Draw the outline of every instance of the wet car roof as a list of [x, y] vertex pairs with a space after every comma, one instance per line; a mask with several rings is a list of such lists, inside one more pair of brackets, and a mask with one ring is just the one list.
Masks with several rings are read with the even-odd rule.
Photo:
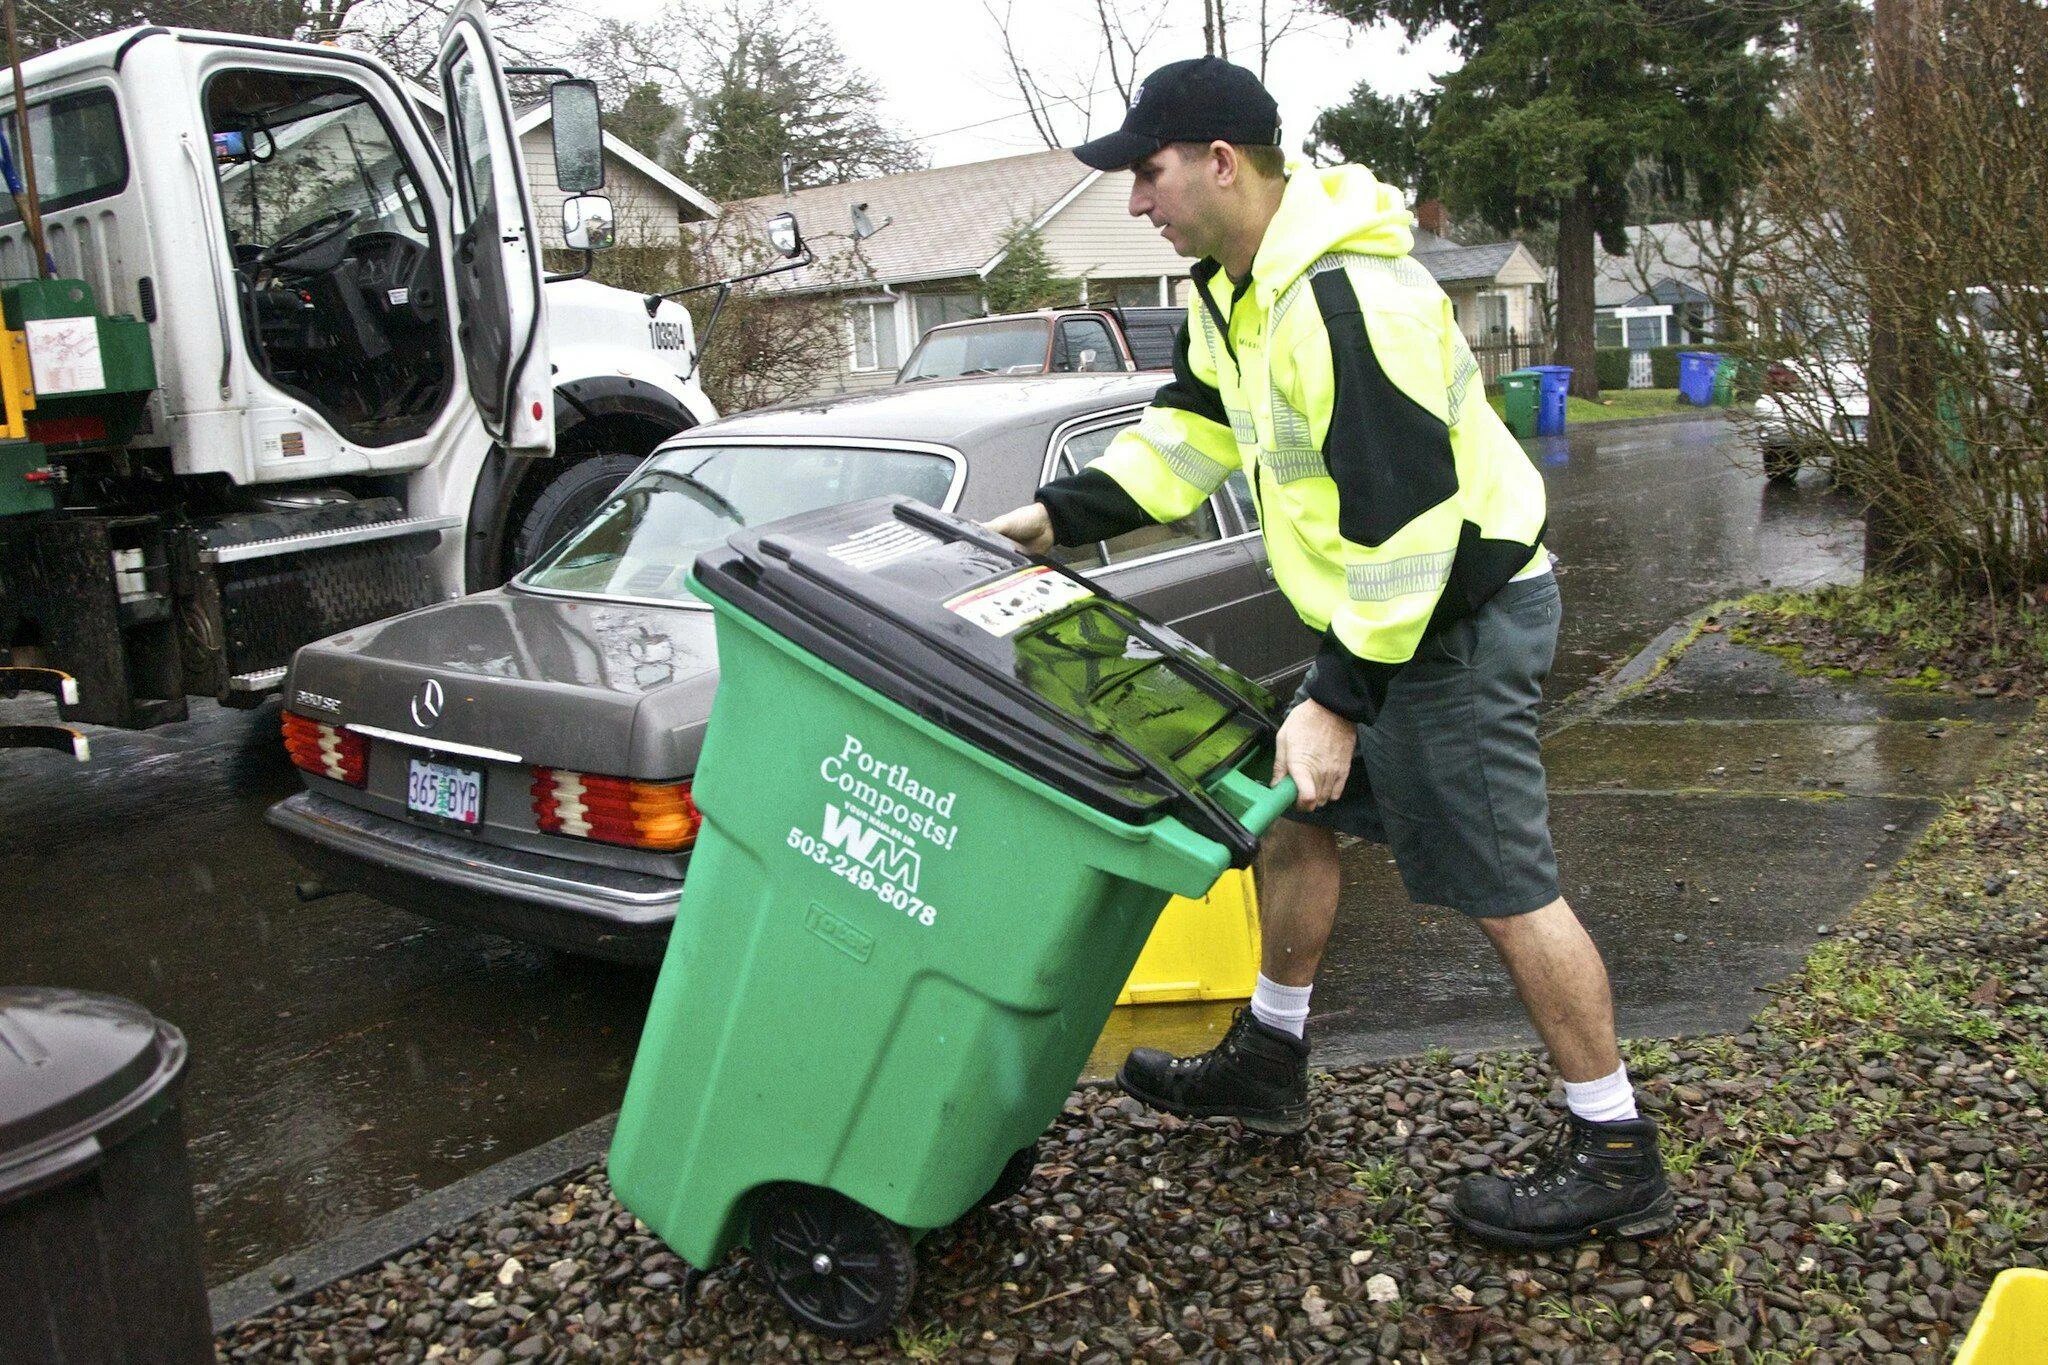
[[891, 386], [859, 393], [798, 400], [725, 418], [683, 434], [683, 439], [696, 440], [721, 435], [897, 438], [971, 448], [991, 435], [1031, 425], [1046, 426], [1123, 402], [1146, 402], [1161, 385], [1158, 372], [1104, 375], [1075, 374], [960, 378]]

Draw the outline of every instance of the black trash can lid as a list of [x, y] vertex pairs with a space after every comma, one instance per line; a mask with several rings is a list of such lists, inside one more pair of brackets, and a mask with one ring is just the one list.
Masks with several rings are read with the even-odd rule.
[[[119, 997], [50, 988], [0, 987], [0, 1207], [22, 1194], [46, 1187], [73, 1165], [87, 1164], [151, 1112], [181, 1073], [187, 1049], [181, 1032], [137, 1005]], [[100, 1139], [68, 1158], [62, 1155], [88, 1138]]]
[[820, 509], [740, 533], [699, 557], [693, 569], [702, 586], [810, 653], [909, 710], [1112, 817], [1136, 824], [1169, 813], [1229, 847], [1241, 866], [1257, 842], [1208, 795], [1206, 785], [1272, 741], [1272, 697], [1185, 639], [1145, 618], [1097, 584], [1047, 560], [1035, 559], [981, 526], [904, 497], [888, 497]]

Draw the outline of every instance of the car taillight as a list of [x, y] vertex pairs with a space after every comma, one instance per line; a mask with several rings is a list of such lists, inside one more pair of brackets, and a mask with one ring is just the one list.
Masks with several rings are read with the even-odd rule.
[[531, 791], [536, 822], [541, 831], [662, 852], [678, 851], [693, 845], [701, 822], [688, 781], [648, 782], [536, 766]]
[[360, 788], [366, 786], [368, 741], [363, 735], [287, 711], [282, 712], [282, 731], [285, 746], [293, 763], [303, 770]]

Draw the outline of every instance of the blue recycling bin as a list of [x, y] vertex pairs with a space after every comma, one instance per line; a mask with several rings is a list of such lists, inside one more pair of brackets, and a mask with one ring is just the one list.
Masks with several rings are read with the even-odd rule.
[[1537, 436], [1552, 436], [1562, 434], [1566, 428], [1568, 391], [1573, 371], [1573, 367], [1558, 365], [1527, 366], [1529, 371], [1541, 375], [1536, 432]]
[[1709, 406], [1713, 403], [1715, 379], [1721, 359], [1719, 353], [1682, 351], [1677, 356], [1679, 367], [1679, 386], [1681, 401], [1697, 406]]

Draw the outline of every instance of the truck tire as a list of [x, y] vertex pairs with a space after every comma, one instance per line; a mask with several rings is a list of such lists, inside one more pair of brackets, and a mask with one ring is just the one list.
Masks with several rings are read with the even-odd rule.
[[1789, 484], [1795, 479], [1802, 461], [1801, 452], [1797, 446], [1787, 443], [1769, 442], [1761, 447], [1764, 472], [1770, 481]]
[[632, 454], [593, 454], [566, 468], [540, 491], [519, 521], [511, 546], [513, 573], [528, 566], [581, 523], [604, 502], [645, 457]]

